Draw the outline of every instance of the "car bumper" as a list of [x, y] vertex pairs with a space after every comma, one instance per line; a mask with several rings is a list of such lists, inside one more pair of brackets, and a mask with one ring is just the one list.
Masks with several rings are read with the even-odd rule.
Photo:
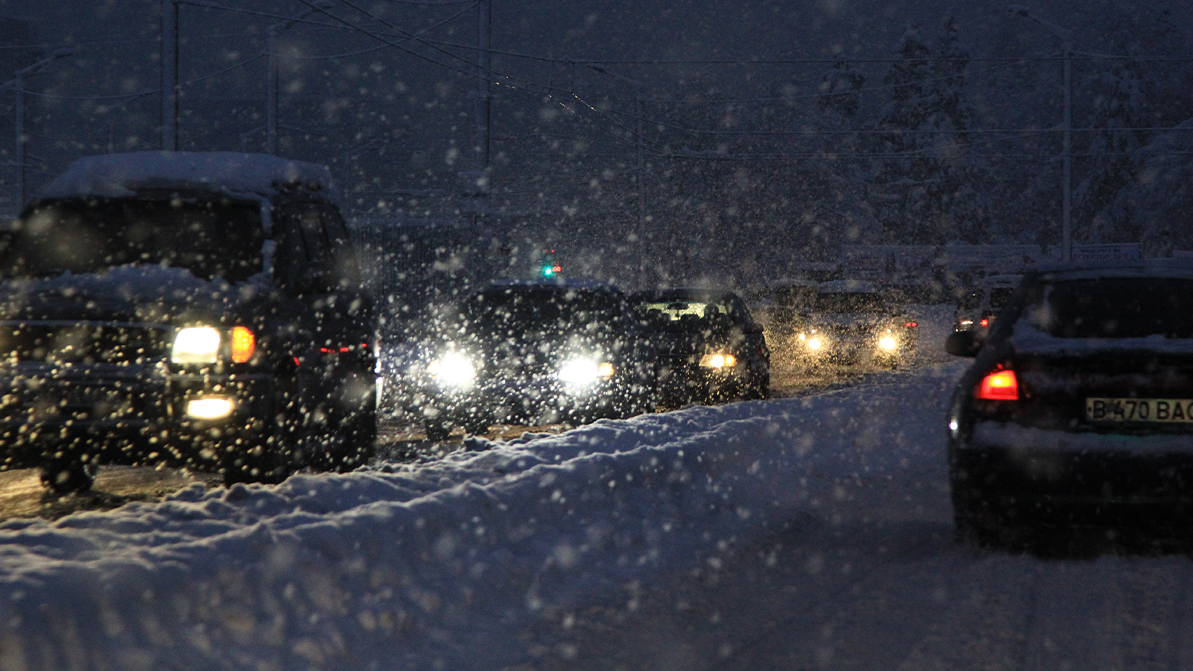
[[1099, 523], [1136, 514], [1169, 514], [1177, 510], [1193, 511], [1193, 434], [1132, 435], [1085, 433], [1031, 429], [1007, 423], [981, 422], [967, 441], [953, 444], [949, 453], [954, 497], [977, 499], [1011, 517], [1028, 516], [1034, 520], [1050, 515], [1071, 522], [1083, 517]]
[[429, 386], [421, 387], [408, 393], [403, 406], [408, 413], [426, 418], [445, 416], [454, 420], [499, 423], [531, 422], [586, 418], [614, 411], [618, 405], [628, 401], [632, 394], [628, 381], [616, 380], [600, 381], [582, 388], [567, 388], [554, 379], [513, 380], [500, 378], [483, 381], [471, 390], [451, 391]]
[[[217, 467], [221, 460], [220, 445], [238, 447], [269, 433], [275, 420], [273, 375], [264, 374], [227, 376], [200, 375], [134, 376], [39, 377], [34, 384], [27, 377], [13, 376], [0, 379], [0, 390], [4, 400], [0, 407], [0, 451], [4, 454], [0, 469], [31, 467], [43, 462], [46, 455], [65, 450], [98, 455], [103, 463], [132, 463], [161, 462], [197, 467]], [[187, 412], [190, 401], [198, 399], [223, 399], [229, 401], [232, 409], [225, 416], [206, 418], [190, 416]]]
[[664, 402], [679, 402], [691, 400], [714, 400], [739, 394], [744, 386], [748, 368], [743, 362], [729, 369], [714, 369], [695, 365], [685, 361], [661, 364], [659, 372], [659, 390]]

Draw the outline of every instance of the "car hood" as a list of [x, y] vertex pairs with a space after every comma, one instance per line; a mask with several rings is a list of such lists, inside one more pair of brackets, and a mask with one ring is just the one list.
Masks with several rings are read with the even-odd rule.
[[251, 304], [273, 291], [262, 275], [232, 286], [220, 279], [209, 281], [196, 277], [184, 269], [153, 266], [121, 266], [98, 273], [78, 274], [67, 273], [49, 278], [14, 279], [0, 283], [0, 320], [106, 321], [170, 324], [188, 322], [220, 323], [228, 318], [248, 312]]

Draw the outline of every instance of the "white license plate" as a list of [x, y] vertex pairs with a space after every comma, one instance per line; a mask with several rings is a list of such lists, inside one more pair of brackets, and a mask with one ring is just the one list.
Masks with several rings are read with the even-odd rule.
[[1193, 423], [1193, 399], [1150, 399], [1128, 398], [1086, 398], [1086, 418], [1091, 421], [1101, 422]]

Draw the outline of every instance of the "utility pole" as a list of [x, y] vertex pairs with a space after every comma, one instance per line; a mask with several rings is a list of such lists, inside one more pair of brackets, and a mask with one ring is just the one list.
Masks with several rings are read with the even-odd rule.
[[1007, 10], [1014, 16], [1031, 19], [1046, 28], [1062, 41], [1063, 81], [1063, 95], [1062, 160], [1063, 164], [1062, 207], [1062, 259], [1067, 262], [1072, 259], [1072, 136], [1072, 50], [1074, 31], [1035, 16], [1028, 7], [1021, 5], [1010, 5]]
[[178, 0], [161, 0], [161, 80], [162, 150], [167, 151], [178, 151], [179, 101], [179, 74], [178, 63], [179, 53]]
[[29, 75], [34, 73], [56, 60], [74, 54], [73, 48], [62, 48], [55, 51], [49, 56], [31, 65], [16, 72], [13, 80], [3, 86], [13, 86], [15, 95], [14, 114], [14, 132], [15, 138], [14, 153], [17, 181], [17, 210], [23, 209], [26, 198], [26, 145], [28, 140], [25, 130], [25, 101], [24, 78]]
[[491, 0], [478, 0], [477, 85], [475, 112], [475, 145], [477, 170], [487, 174], [490, 166], [491, 98], [491, 33], [492, 23]]
[[266, 113], [266, 154], [277, 155], [278, 105], [278, 68], [277, 33], [290, 27], [295, 22], [315, 13], [330, 9], [332, 5], [330, 2], [315, 2], [311, 8], [288, 20], [268, 26], [267, 31], [267, 44], [266, 48], [267, 62]]

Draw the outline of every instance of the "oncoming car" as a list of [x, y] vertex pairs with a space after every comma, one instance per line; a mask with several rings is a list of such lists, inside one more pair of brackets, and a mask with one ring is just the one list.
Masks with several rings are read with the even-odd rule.
[[970, 332], [953, 333], [947, 343], [950, 353], [976, 357], [953, 393], [948, 419], [950, 481], [958, 539], [968, 543], [999, 543], [1005, 530], [1016, 526], [1092, 524], [1131, 525], [1161, 521], [1186, 527], [1193, 508], [1193, 308], [1193, 267], [1186, 262], [1145, 261], [1082, 266], [1060, 265], [1029, 274], [983, 343]]
[[165, 464], [223, 472], [226, 482], [278, 479], [297, 466], [349, 468], [369, 458], [375, 435], [375, 381], [370, 303], [358, 292], [359, 277], [329, 173], [323, 166], [252, 154], [143, 152], [82, 158], [56, 179], [5, 233], [0, 262], [0, 468], [40, 467], [44, 485], [61, 492], [90, 488], [100, 463]]
[[710, 402], [729, 400], [740, 397], [751, 399], [768, 398], [770, 391], [770, 355], [761, 327], [754, 322], [744, 302], [735, 293], [687, 289], [666, 289], [632, 294], [630, 300], [655, 337], [658, 351], [660, 401], [669, 406], [691, 401]]
[[417, 361], [410, 362], [398, 381], [410, 410], [422, 417], [428, 439], [445, 440], [453, 428], [460, 425], [469, 433], [484, 433], [494, 423], [581, 423], [600, 418], [623, 418], [655, 409], [656, 351], [620, 290], [606, 283], [582, 280], [548, 279], [497, 281], [467, 298], [438, 338]]
[[918, 323], [901, 309], [888, 303], [886, 296], [871, 282], [855, 280], [836, 280], [819, 284], [812, 311], [793, 342], [794, 355], [806, 365], [828, 362], [847, 364], [874, 363], [896, 367], [913, 359], [918, 341]]

